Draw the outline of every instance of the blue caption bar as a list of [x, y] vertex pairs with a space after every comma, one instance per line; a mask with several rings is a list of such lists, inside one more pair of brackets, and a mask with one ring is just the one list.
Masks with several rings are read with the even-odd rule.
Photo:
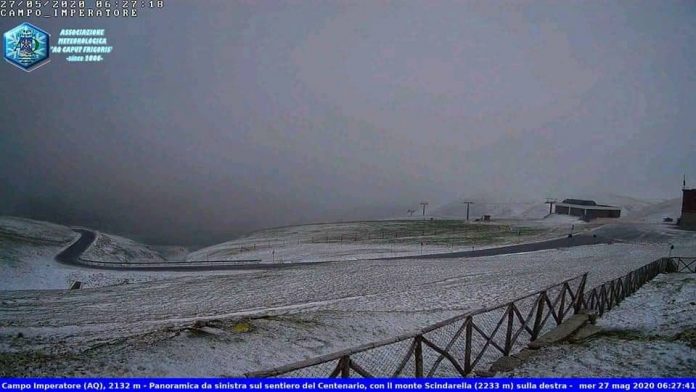
[[301, 378], [287, 379], [226, 379], [174, 378], [93, 378], [88, 379], [58, 378], [18, 378], [14, 379], [0, 379], [0, 391], [80, 391], [87, 390], [106, 391], [197, 391], [203, 390], [232, 391], [391, 391], [421, 391], [425, 390], [440, 391], [586, 391], [696, 391], [696, 378], [624, 379], [606, 379], [594, 378], [590, 379], [530, 378], [440, 379], [305, 379]]

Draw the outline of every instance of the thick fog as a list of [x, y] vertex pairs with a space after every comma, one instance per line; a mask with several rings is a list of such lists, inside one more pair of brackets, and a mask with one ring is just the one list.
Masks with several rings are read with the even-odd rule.
[[[598, 192], [650, 198], [678, 198], [683, 173], [696, 180], [696, 3], [689, 1], [513, 1], [203, 1], [167, 0], [164, 11], [143, 13], [137, 19], [32, 19], [56, 38], [61, 28], [105, 28], [114, 51], [103, 64], [70, 64], [59, 58], [30, 74], [0, 63], [0, 213], [95, 227], [158, 243], [203, 244], [218, 242], [260, 227], [326, 220], [376, 218], [401, 214], [426, 199], [435, 205], [471, 195], [489, 195], [498, 199], [560, 197]], [[4, 18], [0, 24], [3, 32], [24, 20]]]

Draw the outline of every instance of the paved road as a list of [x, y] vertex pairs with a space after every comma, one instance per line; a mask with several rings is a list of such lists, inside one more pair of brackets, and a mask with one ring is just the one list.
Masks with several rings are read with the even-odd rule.
[[[115, 263], [91, 261], [86, 261], [80, 258], [95, 240], [97, 236], [94, 231], [83, 229], [73, 229], [82, 236], [73, 244], [58, 254], [55, 258], [57, 262], [75, 266], [99, 269], [114, 270], [169, 271], [203, 271], [226, 270], [264, 270], [286, 268], [295, 266], [324, 264], [328, 262], [312, 263], [293, 263], [279, 264], [260, 263], [256, 260], [241, 261], [206, 261], [164, 262], [168, 265], [154, 265], [150, 263]], [[570, 237], [544, 241], [477, 250], [420, 255], [380, 258], [372, 259], [377, 260], [433, 259], [458, 258], [468, 258], [520, 253], [551, 249], [566, 248], [578, 246], [601, 244], [609, 244], [613, 241], [607, 237], [587, 234], [580, 234]]]
[[82, 236], [78, 240], [55, 256], [55, 260], [61, 263], [74, 266], [97, 269], [114, 270], [162, 271], [204, 271], [227, 270], [261, 270], [276, 269], [292, 267], [294, 264], [261, 264], [256, 260], [234, 261], [204, 261], [164, 262], [158, 265], [153, 265], [153, 263], [115, 263], [92, 261], [87, 261], [80, 258], [95, 240], [97, 236], [94, 231], [83, 229], [73, 229]]
[[55, 256], [55, 260], [62, 263], [72, 265], [81, 265], [77, 261], [79, 257], [83, 254], [96, 238], [96, 233], [89, 230], [73, 229], [82, 236], [79, 239], [67, 248]]
[[[590, 245], [605, 244], [610, 244], [616, 241], [654, 240], [658, 242], [665, 241], [666, 237], [649, 229], [645, 230], [634, 225], [616, 224], [602, 226], [591, 233], [577, 234], [569, 237], [529, 243], [477, 250], [407, 256], [376, 258], [372, 260], [442, 259], [457, 258], [470, 258], [499, 255], [513, 254]], [[269, 270], [329, 263], [334, 262], [294, 263], [277, 264], [261, 263], [257, 260], [225, 261], [207, 261], [165, 262], [166, 264], [152, 265], [152, 263], [136, 263], [122, 264], [103, 262], [83, 261], [80, 257], [96, 239], [96, 233], [90, 230], [82, 229], [73, 229], [81, 235], [80, 239], [55, 257], [58, 262], [82, 267], [112, 270], [173, 271], [203, 271], [226, 270]]]
[[570, 237], [516, 245], [512, 245], [486, 249], [443, 253], [412, 256], [406, 256], [387, 258], [391, 260], [402, 259], [432, 259], [455, 258], [464, 258], [488, 256], [529, 252], [551, 249], [566, 248], [578, 246], [602, 244], [610, 244], [615, 242], [608, 238], [589, 234], [581, 234]]

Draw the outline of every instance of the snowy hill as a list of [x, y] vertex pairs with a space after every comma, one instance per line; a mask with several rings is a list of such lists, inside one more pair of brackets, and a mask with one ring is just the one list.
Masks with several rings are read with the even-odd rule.
[[[21, 218], [2, 216], [0, 222], [0, 290], [28, 290], [67, 289], [74, 281], [80, 281], [87, 288], [147, 281], [182, 275], [175, 273], [136, 272], [122, 271], [101, 271], [61, 264], [54, 260], [55, 256], [80, 236], [69, 227], [52, 223]], [[104, 240], [91, 253], [109, 261], [122, 260], [126, 257], [136, 257], [162, 258], [158, 254], [145, 245], [120, 237], [104, 234], [99, 237]]]
[[165, 258], [158, 253], [154, 248], [127, 238], [107, 233], [98, 232], [96, 240], [83, 254], [82, 259], [104, 262], [111, 262], [115, 263], [150, 262], [156, 263], [165, 261]]
[[69, 242], [76, 238], [79, 235], [68, 227], [51, 223], [15, 217], [4, 216], [0, 216], [0, 238], [12, 238], [18, 241], [32, 242], [53, 243], [61, 244]]
[[630, 221], [646, 223], [662, 223], [664, 218], [669, 217], [675, 221], [681, 216], [681, 205], [682, 201], [680, 197], [651, 205], [635, 212], [627, 216], [625, 220]]
[[254, 260], [266, 263], [281, 262], [304, 262], [354, 260], [400, 256], [413, 256], [430, 253], [441, 253], [510, 244], [559, 236], [551, 228], [533, 224], [528, 226], [523, 222], [479, 223], [465, 222], [460, 219], [425, 219], [415, 217], [408, 219], [312, 224], [263, 230], [234, 240], [195, 251], [188, 255], [188, 261], [223, 260]]

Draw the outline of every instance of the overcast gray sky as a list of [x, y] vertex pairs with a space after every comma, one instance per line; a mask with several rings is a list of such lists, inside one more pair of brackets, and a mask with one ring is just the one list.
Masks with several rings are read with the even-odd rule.
[[[0, 66], [2, 89], [0, 112], [0, 213], [102, 227], [153, 242], [196, 244], [217, 242], [242, 232], [266, 226], [322, 220], [379, 217], [400, 213], [425, 198], [435, 205], [470, 195], [564, 197], [587, 191], [655, 198], [678, 197], [683, 172], [696, 178], [696, 1], [396, 1], [200, 1], [168, 0], [164, 11], [143, 13], [138, 19], [32, 19], [56, 38], [61, 28], [105, 28], [114, 51], [103, 64], [70, 65], [56, 57], [50, 64], [27, 74], [7, 64]], [[0, 18], [3, 32], [25, 20]]]

